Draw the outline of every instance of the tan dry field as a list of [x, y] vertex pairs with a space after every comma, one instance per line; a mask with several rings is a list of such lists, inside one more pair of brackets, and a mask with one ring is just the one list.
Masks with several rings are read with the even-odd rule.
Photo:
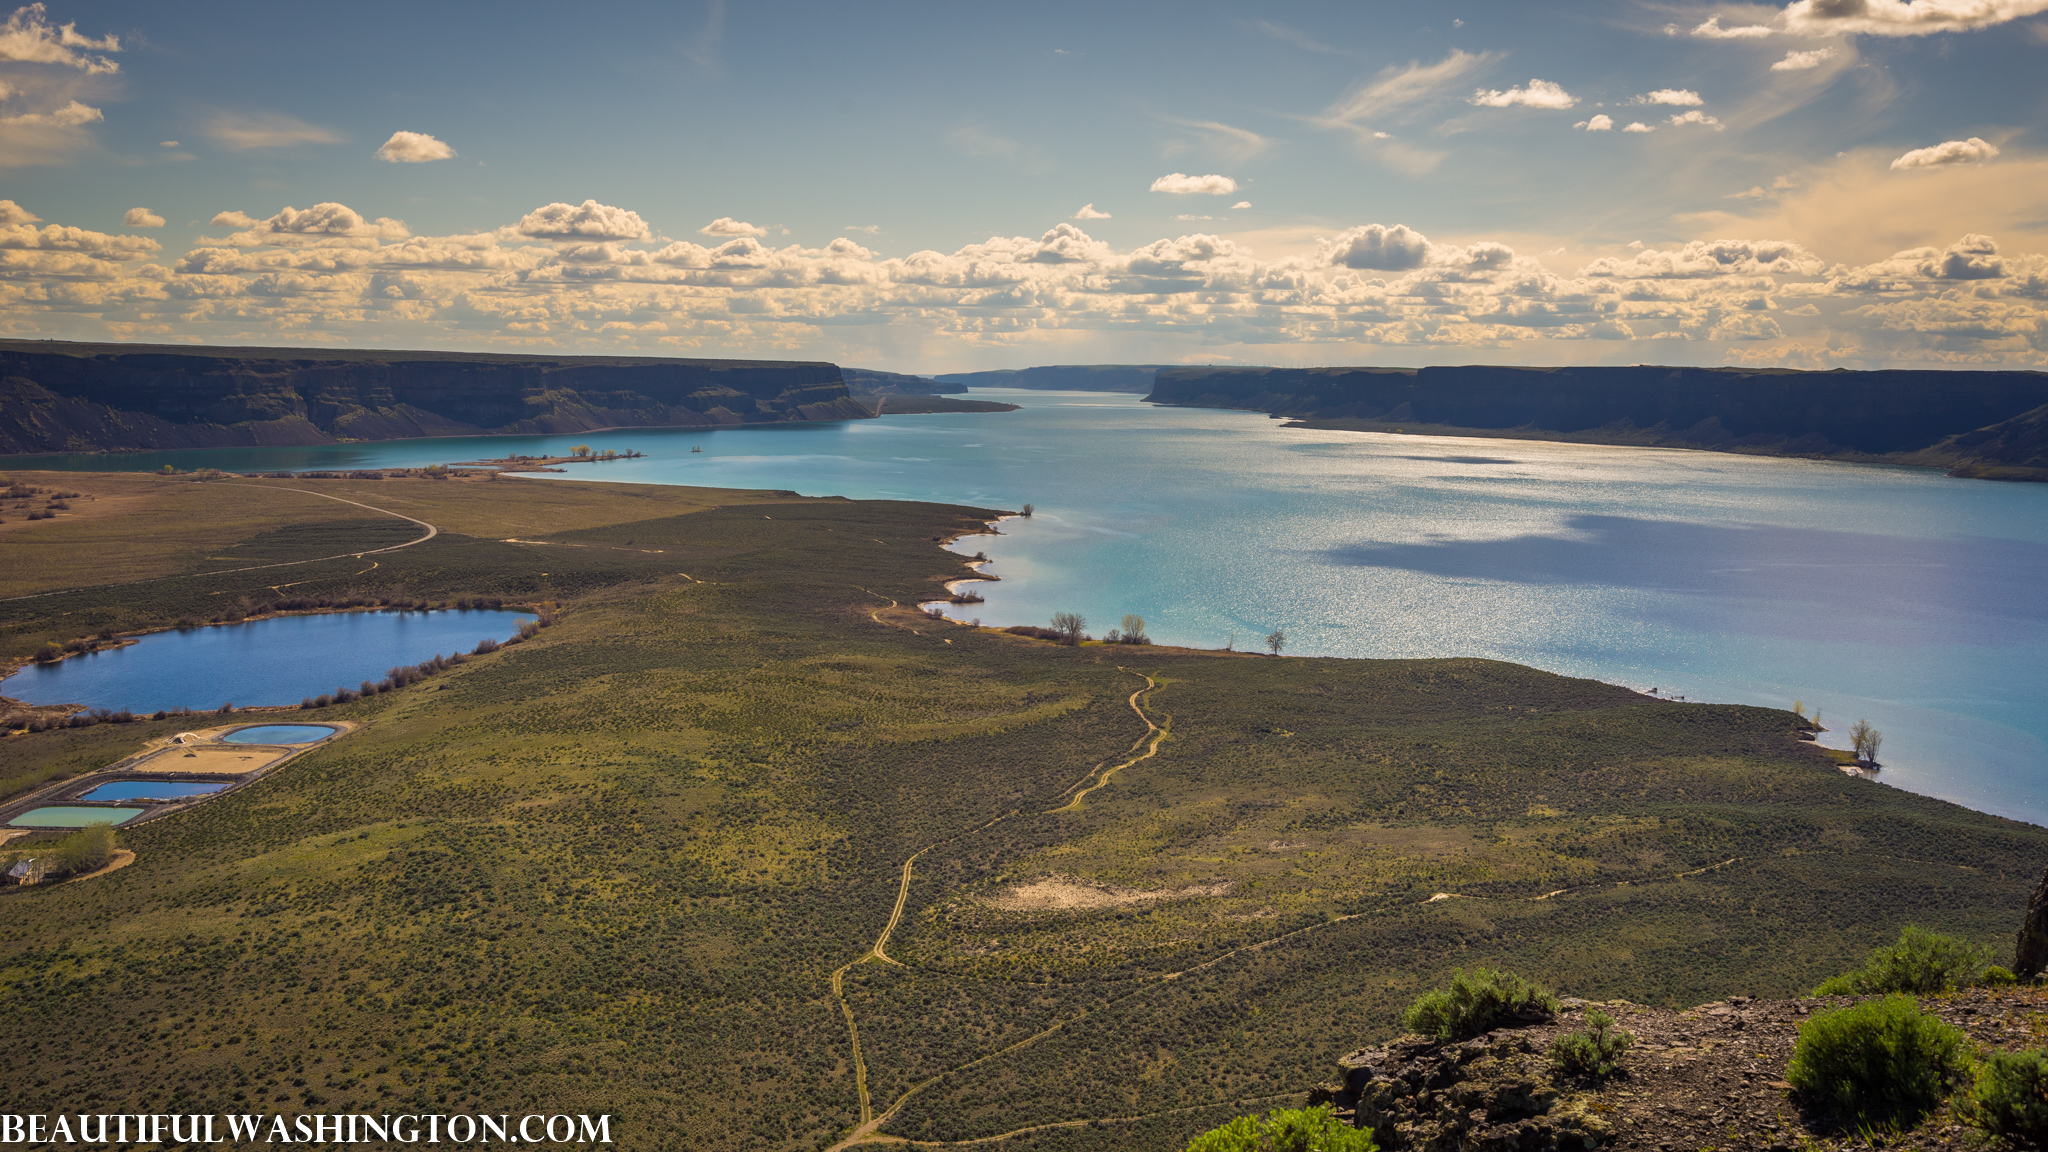
[[0, 508], [0, 598], [76, 587], [109, 585], [191, 572], [218, 546], [213, 529], [225, 489], [232, 489], [234, 537], [326, 521], [358, 521], [375, 515], [350, 501], [430, 522], [443, 531], [490, 539], [551, 535], [567, 528], [592, 528], [701, 511], [716, 506], [784, 502], [791, 498], [756, 492], [629, 484], [577, 485], [538, 479], [433, 479], [409, 477], [372, 481], [240, 478], [203, 481], [150, 474], [3, 471], [0, 480], [81, 493], [57, 519], [29, 522], [9, 504]]
[[1009, 886], [982, 897], [982, 902], [1004, 911], [1030, 911], [1095, 909], [1148, 904], [1157, 901], [1223, 895], [1231, 888], [1231, 882], [1225, 881], [1164, 889], [1146, 890], [1090, 883], [1065, 876], [1050, 876]]
[[290, 750], [276, 750], [258, 746], [202, 746], [197, 747], [171, 746], [133, 765], [131, 771], [147, 774], [186, 773], [211, 773], [244, 774], [260, 770], [291, 754]]

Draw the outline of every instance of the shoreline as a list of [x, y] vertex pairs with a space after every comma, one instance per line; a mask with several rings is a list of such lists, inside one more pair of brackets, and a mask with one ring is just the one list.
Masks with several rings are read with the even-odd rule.
[[[1873, 454], [1845, 450], [1833, 453], [1809, 453], [1782, 451], [1772, 446], [1719, 446], [1690, 442], [1662, 441], [1651, 437], [1648, 429], [1604, 434], [1598, 429], [1580, 432], [1566, 432], [1522, 427], [1490, 429], [1463, 426], [1369, 420], [1345, 417], [1315, 418], [1268, 413], [1269, 418], [1282, 420], [1281, 428], [1394, 435], [1503, 440], [1709, 453], [1839, 464], [1877, 465], [1942, 471], [1948, 477], [2023, 483], [2048, 481], [2048, 469], [2018, 465], [1916, 460], [1905, 457], [1920, 455], [1922, 450], [1911, 453]], [[1164, 407], [1208, 407], [1197, 405], [1160, 404]], [[1260, 409], [1222, 409], [1255, 412]]]

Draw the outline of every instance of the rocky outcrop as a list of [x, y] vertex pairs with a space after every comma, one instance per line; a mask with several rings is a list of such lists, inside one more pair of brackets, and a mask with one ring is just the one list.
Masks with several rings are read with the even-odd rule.
[[851, 398], [836, 366], [827, 363], [489, 355], [485, 354], [78, 344], [0, 341], [0, 453], [306, 444], [447, 435], [574, 433], [614, 427], [701, 426], [865, 418], [870, 412]]
[[[1793, 1149], [1858, 1147], [1855, 1125], [1833, 1113], [1827, 1103], [1794, 1090], [1784, 1079], [1800, 1026], [1816, 1011], [1853, 1004], [1859, 998], [1839, 997], [1772, 1000], [1735, 996], [1680, 1012], [1617, 1001], [1598, 1004], [1567, 998], [1554, 1021], [1497, 1031], [1462, 1043], [1441, 1043], [1414, 1035], [1352, 1052], [1338, 1060], [1341, 1080], [1313, 1091], [1309, 1104], [1331, 1103], [1339, 1116], [1373, 1132], [1381, 1148], [1393, 1152], [1521, 1152], [1592, 1148], [1655, 1152], [1716, 1147], [1789, 1152]], [[1987, 1052], [2038, 1047], [2036, 1022], [2048, 1004], [2048, 987], [1976, 988], [1923, 997], [1921, 1008], [1964, 1031], [1972, 1045]], [[1616, 1074], [1603, 1080], [1576, 1079], [1557, 1070], [1548, 1054], [1557, 1036], [1584, 1027], [1587, 1012], [1598, 1009], [1634, 1038]], [[1983, 1139], [1959, 1123], [1950, 1103], [1922, 1121], [1899, 1146], [1953, 1152], [1982, 1149]]]
[[[1488, 435], [1930, 464], [2007, 463], [2006, 455], [2042, 452], [2042, 406], [2048, 403], [2048, 373], [2012, 371], [1804, 371], [1734, 368], [1457, 366], [1420, 368], [1177, 368], [1160, 372], [1149, 398], [1154, 403], [1251, 409], [1291, 417], [1314, 427]], [[1939, 443], [1950, 445], [1941, 458], [1911, 459]]]
[[2030, 899], [2024, 919], [2016, 940], [2014, 974], [2022, 981], [2035, 980], [2048, 966], [2048, 873], [2044, 873]]

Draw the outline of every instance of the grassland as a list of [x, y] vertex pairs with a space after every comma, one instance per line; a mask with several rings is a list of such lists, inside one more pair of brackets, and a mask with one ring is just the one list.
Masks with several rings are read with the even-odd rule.
[[[321, 556], [339, 533], [378, 539], [364, 510], [281, 523], [244, 480], [190, 486], [171, 496], [205, 547], [156, 553], [151, 580], [0, 603], [0, 642], [13, 654], [104, 626], [160, 623], [242, 595], [378, 592], [561, 600], [561, 621], [535, 638], [403, 690], [316, 713], [365, 725], [248, 788], [123, 835], [137, 862], [92, 882], [0, 896], [0, 1039], [16, 1111], [611, 1111], [627, 1148], [825, 1149], [860, 1133], [942, 1143], [1030, 1131], [980, 1148], [1166, 1149], [1257, 1100], [1300, 1097], [1340, 1052], [1395, 1031], [1398, 1008], [1456, 964], [1510, 965], [1577, 995], [1670, 1005], [1803, 991], [1910, 922], [2003, 944], [2048, 854], [2048, 832], [1844, 776], [1776, 710], [1657, 702], [1615, 687], [1489, 661], [1340, 661], [1054, 644], [934, 622], [904, 608], [967, 570], [934, 540], [979, 527], [985, 509], [527, 480], [292, 482], [437, 524], [434, 540], [374, 557], [186, 579], [222, 555]], [[138, 723], [0, 739], [0, 774], [12, 779], [115, 760], [164, 726]], [[1139, 705], [1167, 736], [1075, 803], [1074, 795], [1144, 750]], [[7, 570], [13, 588], [67, 587], [37, 563]], [[112, 480], [72, 476], [71, 488], [113, 492]]]

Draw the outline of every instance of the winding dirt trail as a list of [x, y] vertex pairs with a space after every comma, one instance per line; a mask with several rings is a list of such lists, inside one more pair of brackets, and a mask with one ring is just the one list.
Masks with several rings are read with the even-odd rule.
[[[438, 535], [438, 528], [428, 522], [394, 511], [315, 491], [266, 484], [260, 485], [251, 484], [242, 486], [292, 492], [335, 501], [408, 521], [425, 529], [424, 534], [410, 541], [377, 549], [360, 550], [307, 559], [249, 566], [233, 569], [215, 570], [146, 578], [111, 586], [124, 586], [197, 577], [213, 577], [221, 575], [309, 564], [344, 558], [360, 558], [396, 551], [429, 541]], [[80, 587], [4, 598], [0, 602], [8, 602], [66, 594], [86, 590]], [[372, 561], [372, 570], [378, 562]]]
[[[861, 1112], [860, 1123], [825, 1151], [841, 1152], [860, 1145], [897, 1144], [924, 1147], [967, 1147], [993, 1144], [1039, 1132], [1101, 1124], [1130, 1123], [1158, 1116], [1186, 1113], [1230, 1103], [1248, 1105], [1279, 1097], [1199, 1105], [1140, 1116], [1086, 1117], [1046, 1123], [962, 1141], [917, 1141], [880, 1132], [915, 1096], [941, 1081], [969, 1072], [1033, 1046], [1105, 1010], [1172, 985], [1183, 978], [1299, 938], [1360, 919], [1382, 915], [1408, 905], [1428, 905], [1459, 897], [1463, 894], [1441, 892], [1419, 900], [1395, 900], [1378, 907], [1341, 915], [1228, 950], [1182, 970], [1161, 973], [1121, 996], [1053, 1022], [1037, 1032], [912, 1084], [878, 1113], [872, 1106], [854, 1013], [843, 995], [843, 975], [869, 959], [902, 965], [885, 954], [887, 942], [902, 919], [916, 859], [946, 840], [922, 848], [903, 864], [896, 903], [889, 920], [867, 953], [832, 974], [832, 987], [852, 1036]], [[1161, 687], [1153, 677], [1119, 666], [1118, 671], [1144, 677], [1146, 684], [1132, 693], [1127, 703], [1148, 727], [1120, 761], [1108, 768], [1093, 771], [1072, 787], [1080, 789], [1067, 804], [1042, 814], [1073, 811], [1089, 793], [1107, 785], [1116, 772], [1155, 756], [1170, 730], [1171, 718], [1160, 724], [1145, 710], [1145, 696]], [[1737, 864], [1745, 858], [1733, 857], [1715, 864], [1642, 880], [1612, 882], [1617, 886], [1680, 881]], [[1533, 897], [1509, 898], [1538, 902], [1610, 885], [1592, 884], [1556, 890]], [[948, 840], [959, 839], [1010, 818], [1006, 815]]]
[[[1158, 688], [1158, 684], [1151, 676], [1118, 666], [1118, 671], [1141, 676], [1146, 682], [1146, 686], [1133, 692], [1127, 703], [1147, 726], [1147, 731], [1127, 752], [1128, 758], [1101, 772], [1095, 782], [1075, 793], [1067, 804], [1050, 812], [1063, 812], [1077, 809], [1088, 794], [1107, 785], [1114, 774], [1122, 769], [1151, 758], [1157, 754], [1159, 746], [1169, 733], [1171, 720], [1165, 725], [1156, 724], [1140, 703], [1142, 697]], [[1145, 748], [1142, 754], [1131, 755], [1141, 747]]]

